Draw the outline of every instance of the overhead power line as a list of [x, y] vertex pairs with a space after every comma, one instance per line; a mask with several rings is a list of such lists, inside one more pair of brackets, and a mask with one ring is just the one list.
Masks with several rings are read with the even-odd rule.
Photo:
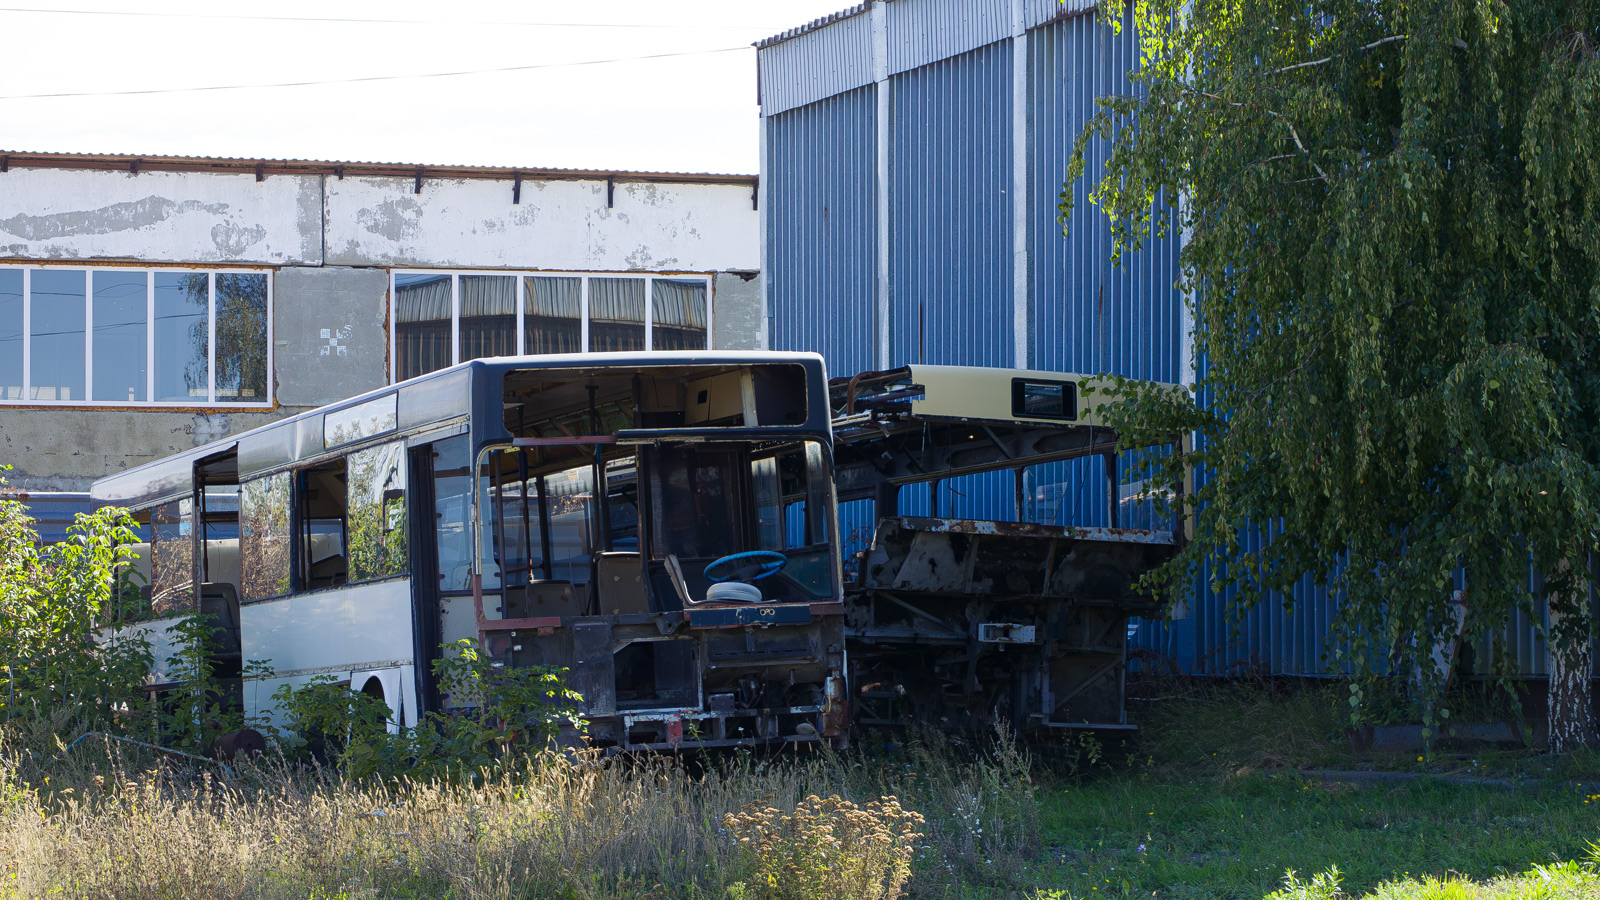
[[674, 52], [640, 56], [552, 63], [430, 73], [369, 76], [335, 79], [256, 84], [215, 85], [177, 88], [145, 89], [117, 91], [60, 92], [14, 95], [0, 95], [0, 100], [44, 99], [80, 97], [103, 97], [168, 94], [275, 88], [285, 88], [463, 76], [558, 68], [581, 67], [669, 58], [709, 55], [749, 50], [749, 45], [706, 50]]
[[28, 8], [0, 7], [0, 12], [63, 15], [133, 17], [142, 18], [175, 18], [203, 20], [378, 24], [494, 26], [657, 30], [693, 30], [772, 31], [781, 30], [782, 26], [694, 24], [620, 23], [549, 22], [457, 20], [256, 15], [105, 10]]

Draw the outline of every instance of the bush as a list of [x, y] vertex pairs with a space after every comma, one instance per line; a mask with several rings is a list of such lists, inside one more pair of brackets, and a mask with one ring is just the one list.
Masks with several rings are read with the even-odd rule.
[[[151, 663], [149, 642], [138, 633], [96, 641], [98, 628], [121, 617], [124, 607], [138, 603], [139, 591], [130, 583], [135, 524], [124, 510], [108, 509], [77, 516], [64, 542], [43, 547], [24, 504], [0, 495], [0, 677], [0, 717], [9, 722], [21, 717], [52, 719], [56, 730], [70, 733], [130, 726], [129, 718], [143, 708], [141, 688]], [[55, 721], [59, 709], [73, 712], [67, 721]]]
[[442, 689], [458, 708], [451, 712], [431, 714], [415, 728], [391, 730], [388, 705], [324, 676], [298, 687], [283, 685], [272, 698], [285, 717], [290, 732], [287, 736], [271, 729], [290, 752], [307, 751], [331, 760], [344, 773], [357, 778], [369, 776], [452, 777], [474, 772], [509, 756], [537, 751], [551, 744], [563, 723], [579, 724], [575, 706], [580, 697], [563, 686], [558, 671], [543, 667], [497, 667], [481, 656], [472, 640], [462, 639], [433, 664]]
[[893, 795], [859, 806], [836, 795], [823, 799], [812, 794], [787, 815], [776, 808], [751, 805], [738, 814], [728, 814], [722, 821], [730, 836], [737, 840], [755, 876], [729, 893], [744, 900], [806, 900], [817, 897], [895, 900], [911, 875], [911, 864], [924, 816], [902, 808]]

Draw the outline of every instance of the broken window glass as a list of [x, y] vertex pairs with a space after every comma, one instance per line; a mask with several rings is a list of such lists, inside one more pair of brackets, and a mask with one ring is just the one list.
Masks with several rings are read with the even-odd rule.
[[122, 402], [140, 402], [146, 399], [147, 361], [147, 272], [131, 270], [98, 270], [91, 273], [93, 326], [93, 399], [97, 401]]
[[404, 441], [353, 452], [348, 456], [348, 508], [349, 582], [357, 582], [403, 575], [408, 571], [408, 538], [406, 508], [406, 483], [407, 469]]
[[290, 499], [291, 477], [290, 473], [279, 473], [243, 483], [240, 488], [241, 562], [241, 600], [248, 601], [284, 595], [290, 592], [292, 532], [290, 522]]
[[516, 318], [517, 280], [514, 276], [477, 275], [460, 277], [460, 361], [491, 357], [515, 356], [517, 352]]
[[185, 498], [157, 506], [152, 515], [152, 554], [151, 611], [158, 618], [178, 615], [195, 610], [194, 595], [194, 520], [192, 499]]
[[157, 271], [154, 275], [155, 310], [155, 393], [153, 399], [159, 402], [202, 403], [209, 399], [208, 343], [209, 276], [205, 273]]
[[267, 275], [258, 273], [217, 273], [215, 277], [216, 341], [215, 401], [220, 402], [261, 403], [267, 399], [267, 334], [268, 290]]
[[85, 399], [86, 349], [86, 319], [85, 271], [41, 268], [31, 271], [30, 302], [31, 336], [31, 401], [81, 401]]

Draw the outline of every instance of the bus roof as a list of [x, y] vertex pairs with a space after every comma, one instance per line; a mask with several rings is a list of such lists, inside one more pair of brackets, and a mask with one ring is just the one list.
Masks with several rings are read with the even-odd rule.
[[[195, 464], [232, 462], [240, 478], [317, 456], [332, 448], [325, 441], [325, 420], [329, 415], [351, 422], [353, 436], [332, 446], [339, 446], [379, 434], [401, 434], [462, 419], [470, 423], [475, 450], [488, 441], [508, 438], [500, 411], [502, 383], [506, 372], [535, 369], [584, 369], [641, 370], [666, 367], [727, 366], [788, 363], [805, 367], [807, 390], [820, 399], [807, 407], [807, 422], [795, 430], [826, 432], [830, 419], [824, 365], [820, 354], [799, 352], [709, 350], [587, 353], [488, 358], [469, 361], [301, 413], [94, 481], [89, 494], [97, 504], [141, 507], [190, 495], [193, 489]], [[366, 431], [362, 420], [383, 422], [379, 430]]]

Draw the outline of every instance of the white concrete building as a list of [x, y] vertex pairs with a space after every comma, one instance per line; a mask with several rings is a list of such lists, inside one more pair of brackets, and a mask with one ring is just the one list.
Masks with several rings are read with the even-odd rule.
[[92, 479], [257, 425], [460, 361], [486, 356], [588, 350], [754, 348], [761, 346], [757, 177], [232, 159], [0, 153], [0, 463], [13, 464], [12, 485], [33, 491], [82, 491]]

